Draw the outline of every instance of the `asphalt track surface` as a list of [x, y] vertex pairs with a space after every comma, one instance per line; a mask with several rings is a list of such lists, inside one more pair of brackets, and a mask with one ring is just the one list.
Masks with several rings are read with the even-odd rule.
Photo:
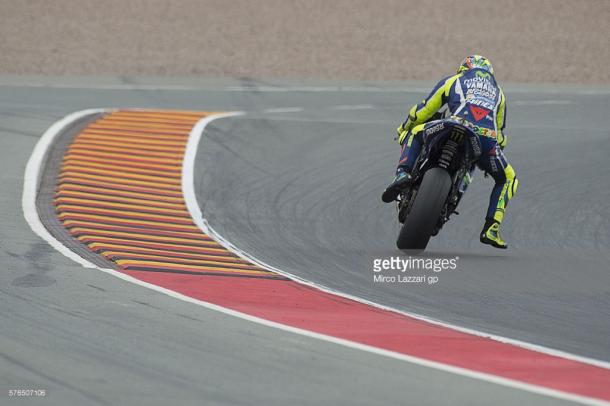
[[314, 91], [269, 91], [243, 88], [254, 83], [184, 83], [181, 87], [150, 81], [150, 86], [92, 81], [56, 87], [21, 86], [14, 80], [2, 79], [0, 139], [2, 194], [0, 257], [5, 270], [1, 275], [0, 389], [28, 387], [47, 389], [50, 404], [182, 403], [187, 404], [343, 404], [561, 404], [560, 401], [411, 364], [264, 327], [169, 298], [72, 263], [33, 234], [22, 217], [20, 201], [25, 164], [38, 137], [56, 120], [77, 109], [104, 106], [248, 111], [246, 117], [221, 120], [210, 125], [200, 147], [196, 178], [201, 207], [212, 226], [238, 247], [271, 264], [312, 281], [377, 302], [468, 327], [609, 362], [610, 298], [608, 291], [609, 230], [606, 150], [609, 137], [603, 110], [610, 100], [609, 92], [508, 88], [510, 142], [507, 152], [522, 184], [508, 210], [504, 236], [513, 245], [506, 253], [479, 245], [477, 238], [492, 181], [477, 176], [457, 216], [430, 245], [431, 255], [460, 256], [458, 270], [439, 274], [439, 283], [433, 286], [372, 284], [371, 259], [400, 254], [393, 248], [396, 230], [393, 208], [382, 204], [378, 196], [390, 178], [398, 152], [391, 136], [406, 107], [422, 97], [419, 84], [414, 91], [395, 92], [391, 86], [335, 89], [328, 83]]

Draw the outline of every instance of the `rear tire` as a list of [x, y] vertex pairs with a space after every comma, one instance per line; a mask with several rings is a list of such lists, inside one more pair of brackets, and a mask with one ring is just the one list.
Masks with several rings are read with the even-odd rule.
[[425, 174], [412, 207], [402, 227], [397, 240], [397, 247], [402, 250], [412, 250], [418, 252], [425, 250], [436, 225], [437, 225], [441, 212], [451, 189], [452, 183], [451, 177], [446, 170], [439, 168], [431, 168]]

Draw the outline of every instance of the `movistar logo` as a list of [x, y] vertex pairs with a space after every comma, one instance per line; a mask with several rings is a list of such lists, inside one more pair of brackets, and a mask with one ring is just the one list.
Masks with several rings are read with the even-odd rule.
[[490, 76], [491, 75], [487, 72], [482, 71], [479, 70], [474, 74], [478, 77], [485, 78], [489, 78]]

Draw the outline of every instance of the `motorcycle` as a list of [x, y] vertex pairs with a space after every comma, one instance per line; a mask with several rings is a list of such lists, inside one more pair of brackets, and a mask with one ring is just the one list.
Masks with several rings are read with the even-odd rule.
[[456, 209], [471, 180], [475, 165], [481, 154], [482, 148], [480, 139], [473, 124], [458, 117], [452, 117], [448, 119], [431, 121], [424, 127], [424, 141], [420, 155], [415, 163], [411, 174], [412, 180], [407, 188], [401, 191], [397, 199], [398, 220], [402, 225], [396, 244], [399, 249], [420, 252], [425, 250], [431, 237], [436, 236], [452, 215], [459, 214]]

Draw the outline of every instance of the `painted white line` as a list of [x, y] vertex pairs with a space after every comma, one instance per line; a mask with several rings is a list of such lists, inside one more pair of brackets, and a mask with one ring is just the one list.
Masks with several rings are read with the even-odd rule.
[[518, 101], [513, 101], [512, 104], [520, 106], [526, 106], [547, 105], [567, 105], [572, 104], [572, 101], [568, 100], [516, 100]]
[[302, 112], [304, 109], [300, 107], [286, 107], [284, 108], [271, 108], [265, 109], [264, 108], [263, 113], [287, 113], [298, 112]]
[[24, 178], [24, 182], [22, 198], [22, 209], [26, 220], [34, 232], [46, 241], [59, 252], [86, 268], [96, 268], [96, 266], [87, 260], [78, 255], [65, 246], [51, 235], [44, 226], [40, 219], [36, 206], [36, 197], [37, 197], [41, 168], [45, 161], [48, 149], [57, 136], [67, 129], [71, 125], [77, 121], [85, 117], [111, 111], [108, 109], [89, 109], [73, 113], [54, 123], [41, 137], [37, 143], [27, 163]]
[[[47, 130], [36, 146], [28, 162], [25, 175], [22, 205], [26, 219], [33, 231], [61, 253], [85, 267], [96, 269], [124, 280], [156, 291], [184, 301], [263, 325], [349, 347], [435, 369], [538, 394], [588, 405], [610, 405], [609, 402], [559, 391], [497, 376], [439, 363], [338, 338], [285, 325], [253, 316], [190, 297], [168, 289], [139, 280], [115, 270], [98, 267], [75, 254], [57, 240], [44, 228], [36, 209], [36, 200], [40, 171], [52, 141], [75, 121], [88, 115], [111, 111], [106, 109], [92, 109], [74, 113], [57, 122]], [[333, 291], [271, 267], [252, 257], [232, 245], [210, 227], [202, 216], [196, 197], [194, 186], [194, 164], [199, 142], [207, 125], [216, 119], [241, 115], [242, 111], [209, 116], [198, 122], [191, 132], [188, 143], [182, 170], [183, 175], [182, 188], [189, 213], [199, 228], [228, 249], [245, 259], [251, 260], [261, 266], [292, 278], [297, 281], [337, 295], [380, 308], [448, 327], [461, 331], [473, 333], [473, 330], [465, 329], [420, 316], [399, 311], [348, 295]], [[560, 352], [524, 343], [532, 349], [539, 348], [552, 355], [565, 354]], [[476, 335], [496, 339], [501, 338], [476, 331]], [[577, 360], [584, 362], [585, 358], [566, 354]], [[514, 340], [504, 339], [506, 343], [515, 344]]]
[[358, 110], [373, 109], [374, 107], [373, 105], [369, 104], [362, 104], [358, 105], [337, 105], [330, 107], [330, 109], [335, 110], [343, 111], [343, 110], [347, 111], [354, 110]]
[[182, 168], [182, 184], [181, 184], [183, 196], [190, 214], [196, 225], [206, 234], [206, 228], [201, 210], [197, 202], [194, 184], [194, 168], [196, 155], [199, 143], [202, 136], [207, 125], [211, 122], [218, 119], [228, 117], [233, 117], [246, 114], [242, 112], [232, 112], [208, 116], [197, 122], [190, 132], [185, 151]]

